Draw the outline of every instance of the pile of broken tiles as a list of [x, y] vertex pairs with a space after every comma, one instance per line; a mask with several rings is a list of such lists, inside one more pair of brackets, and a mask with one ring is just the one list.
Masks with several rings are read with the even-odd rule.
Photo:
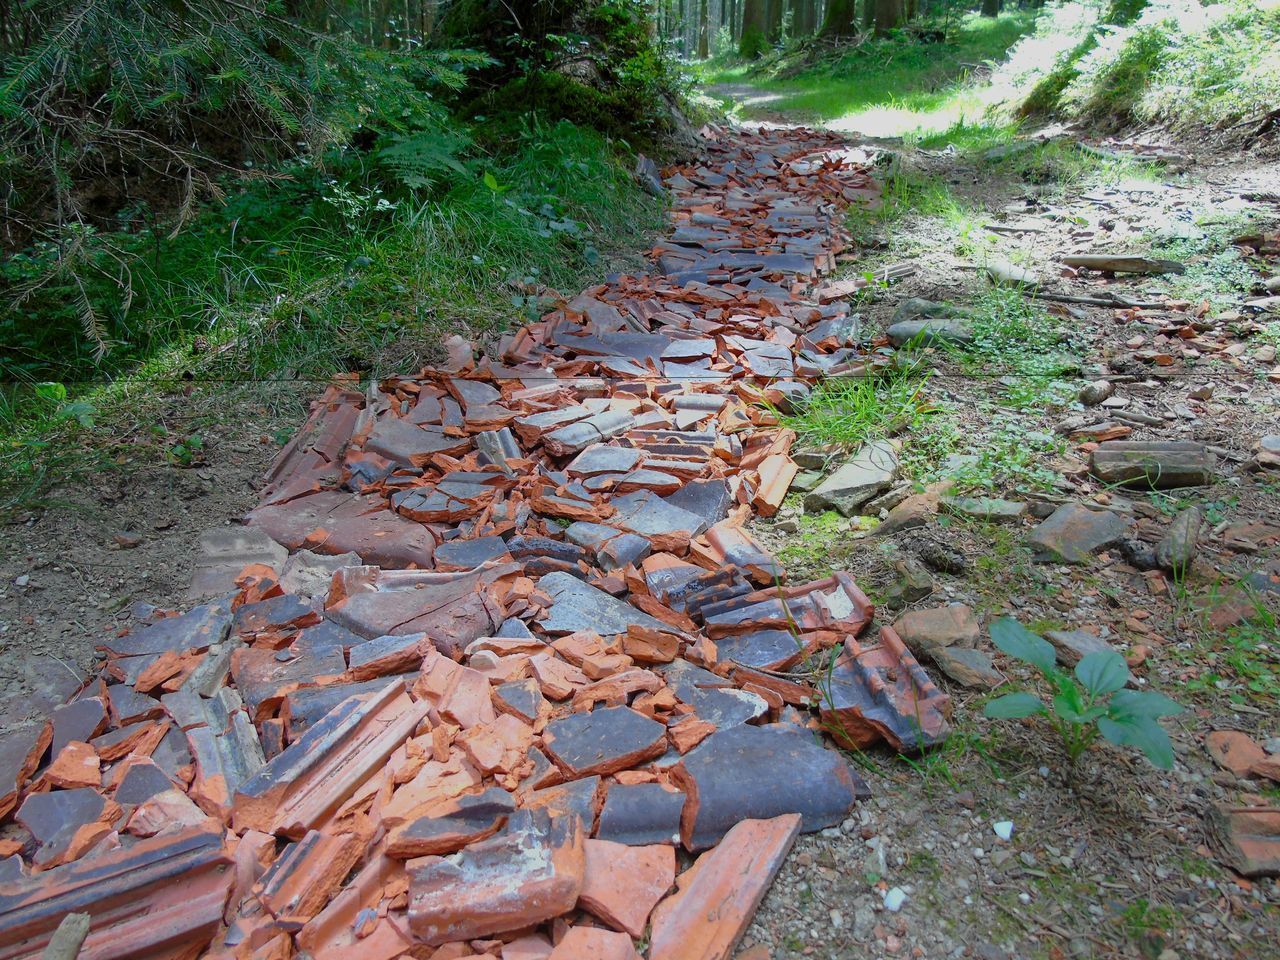
[[0, 860], [0, 958], [38, 957], [67, 911], [92, 915], [86, 953], [96, 957], [523, 958], [634, 957], [639, 941], [653, 960], [728, 956], [797, 835], [840, 823], [866, 788], [824, 734], [848, 746], [920, 750], [946, 737], [948, 702], [890, 629], [872, 630], [873, 607], [847, 574], [793, 585], [745, 524], [777, 510], [797, 470], [775, 412], [803, 397], [815, 379], [865, 368], [848, 304], [811, 295], [843, 246], [842, 206], [878, 195], [864, 164], [833, 134], [707, 131], [707, 162], [671, 172], [674, 230], [656, 248], [654, 274], [611, 278], [506, 338], [488, 359], [455, 337], [445, 366], [359, 389], [335, 384], [278, 460], [244, 539], [260, 538], [258, 558], [233, 549], [197, 570], [197, 584], [229, 588], [209, 603], [105, 640], [104, 671], [45, 723], [6, 734], [0, 752]]

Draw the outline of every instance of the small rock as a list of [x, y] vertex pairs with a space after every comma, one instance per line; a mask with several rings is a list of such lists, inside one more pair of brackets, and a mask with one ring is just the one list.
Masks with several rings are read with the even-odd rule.
[[943, 497], [940, 502], [943, 512], [954, 515], [991, 523], [1015, 522], [1023, 517], [1027, 511], [1027, 504], [993, 498], [973, 497]]
[[937, 509], [937, 497], [926, 493], [909, 496], [890, 510], [887, 517], [877, 530], [878, 535], [890, 535], [901, 531], [926, 525]]
[[937, 572], [955, 575], [966, 575], [972, 567], [965, 555], [958, 549], [949, 545], [930, 540], [923, 543], [916, 548], [916, 553], [922, 562]]
[[1095, 406], [1110, 398], [1114, 392], [1114, 385], [1110, 380], [1100, 379], [1086, 384], [1080, 391], [1078, 397], [1081, 403], [1087, 406]]
[[951, 304], [913, 297], [903, 301], [896, 307], [890, 323], [895, 324], [924, 319], [954, 318], [966, 316], [966, 311]]
[[936, 318], [903, 321], [894, 323], [887, 329], [886, 334], [895, 347], [900, 348], [908, 344], [924, 346], [931, 346], [937, 344], [953, 344], [959, 346], [964, 346], [974, 343], [974, 334], [967, 324], [960, 320], [948, 318]]
[[890, 912], [898, 912], [905, 903], [907, 899], [907, 894], [899, 887], [892, 887], [885, 895], [883, 903], [885, 909]]
[[1247, 465], [1252, 469], [1259, 470], [1280, 469], [1280, 435], [1267, 435], [1260, 438], [1254, 452], [1254, 457]]
[[1078, 504], [1067, 504], [1060, 507], [1030, 534], [1028, 541], [1035, 552], [1035, 560], [1069, 563], [1081, 563], [1094, 553], [1118, 541], [1125, 536], [1128, 529], [1126, 522], [1111, 511], [1095, 511]]
[[878, 441], [864, 446], [847, 462], [841, 466], [818, 487], [805, 497], [805, 509], [813, 513], [833, 508], [846, 516], [854, 516], [866, 502], [887, 489], [898, 476], [898, 453], [894, 445], [886, 441]]
[[1113, 647], [1093, 634], [1080, 630], [1060, 631], [1047, 631], [1045, 636], [1054, 647], [1059, 661], [1068, 666], [1073, 666], [1089, 653], [1113, 651]]
[[917, 602], [932, 594], [936, 586], [932, 577], [922, 565], [913, 558], [908, 557], [897, 560], [894, 566], [899, 578], [897, 582], [886, 591], [886, 603], [892, 609], [899, 609], [909, 603]]
[[[882, 510], [891, 511], [911, 495], [913, 484], [907, 480], [895, 484], [886, 492], [868, 502], [863, 508], [868, 516], [878, 516]], [[793, 481], [793, 489], [795, 485]]]
[[133, 532], [126, 531], [114, 534], [114, 542], [122, 549], [132, 549], [137, 547], [142, 544], [143, 539], [141, 535]]
[[957, 604], [951, 606], [913, 610], [902, 615], [892, 626], [909, 649], [919, 657], [929, 657], [937, 648], [954, 646], [975, 647], [980, 636], [980, 630], [974, 611], [968, 606]]
[[981, 650], [954, 648], [939, 648], [933, 652], [932, 659], [942, 672], [954, 681], [964, 686], [976, 689], [992, 689], [1003, 683], [1005, 678], [994, 667], [991, 657]]
[[1178, 513], [1165, 536], [1155, 548], [1154, 554], [1156, 565], [1175, 574], [1185, 573], [1189, 568], [1196, 555], [1197, 549], [1196, 543], [1203, 520], [1203, 513], [1197, 505]]
[[985, 272], [991, 280], [997, 283], [1016, 285], [1035, 286], [1040, 282], [1038, 276], [1032, 271], [1000, 259], [992, 259], [985, 265]]
[[1135, 538], [1124, 538], [1117, 543], [1119, 550], [1125, 561], [1140, 571], [1156, 570], [1159, 565], [1156, 558], [1155, 548]]

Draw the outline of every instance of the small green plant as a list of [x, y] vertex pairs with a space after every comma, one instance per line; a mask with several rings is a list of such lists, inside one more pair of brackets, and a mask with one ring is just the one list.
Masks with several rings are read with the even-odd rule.
[[1100, 736], [1117, 745], [1139, 748], [1152, 764], [1162, 769], [1172, 769], [1174, 757], [1171, 742], [1157, 720], [1180, 713], [1183, 708], [1162, 693], [1124, 689], [1132, 676], [1122, 656], [1112, 651], [1099, 651], [1083, 657], [1071, 675], [1057, 667], [1054, 646], [1008, 617], [997, 620], [989, 628], [992, 640], [1001, 651], [1036, 668], [1054, 694], [1047, 705], [1039, 696], [1026, 692], [1009, 693], [986, 703], [983, 714], [992, 719], [1018, 719], [1044, 714], [1061, 739], [1072, 768]]

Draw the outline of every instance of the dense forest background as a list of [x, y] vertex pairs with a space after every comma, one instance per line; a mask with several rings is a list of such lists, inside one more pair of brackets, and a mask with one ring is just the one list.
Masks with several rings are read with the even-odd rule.
[[1032, 117], [1083, 119], [1108, 130], [1142, 122], [1261, 131], [1276, 115], [1280, 13], [1274, 0], [1207, 5], [1195, 0], [1080, 0], [1058, 3], [964, 0], [0, 0], [0, 473], [16, 462], [20, 474], [56, 443], [50, 431], [99, 423], [118, 402], [185, 382], [306, 381], [342, 371], [375, 372], [418, 361], [449, 333], [476, 335], [537, 314], [556, 295], [621, 262], [660, 221], [661, 204], [634, 173], [637, 152], [664, 159], [691, 152], [698, 124], [719, 116], [721, 104], [699, 93], [697, 81], [741, 80], [790, 98], [800, 117], [866, 131], [861, 106], [904, 112], [910, 136], [923, 98], [951, 105], [948, 125], [1003, 111], [999, 136], [1008, 140]]

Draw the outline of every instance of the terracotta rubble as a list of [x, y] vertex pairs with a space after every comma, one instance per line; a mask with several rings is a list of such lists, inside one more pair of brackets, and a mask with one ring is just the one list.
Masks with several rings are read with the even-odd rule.
[[[858, 347], [857, 320], [826, 277], [847, 246], [843, 206], [879, 201], [865, 156], [830, 133], [706, 129], [704, 159], [668, 170], [672, 231], [654, 245], [652, 273], [616, 276], [552, 307], [486, 352], [454, 336], [441, 366], [360, 386], [352, 377], [331, 384], [275, 463], [246, 526], [203, 539], [187, 612], [155, 615], [101, 642], [102, 670], [47, 719], [0, 736], [0, 820], [16, 819], [0, 865], [0, 958], [37, 958], [63, 915], [76, 910], [92, 916], [85, 954], [105, 958], [525, 958], [635, 957], [642, 942], [651, 960], [729, 957], [798, 833], [839, 824], [868, 789], [821, 734], [855, 745], [918, 751], [946, 738], [949, 704], [892, 628], [871, 632], [875, 608], [847, 573], [797, 584], [751, 534], [750, 519], [776, 513], [798, 473], [794, 434], [777, 420], [823, 376], [863, 374], [881, 360]], [[838, 655], [829, 682], [817, 682], [818, 654]]]

